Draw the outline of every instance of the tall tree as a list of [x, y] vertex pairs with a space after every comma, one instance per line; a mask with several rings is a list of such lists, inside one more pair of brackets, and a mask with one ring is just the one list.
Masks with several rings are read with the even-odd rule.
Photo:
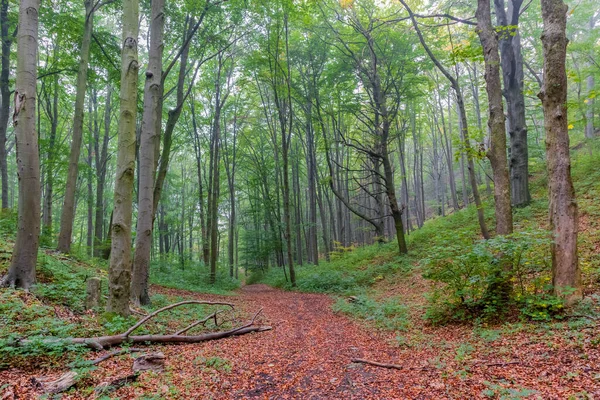
[[73, 130], [66, 186], [61, 216], [61, 223], [57, 249], [61, 252], [66, 253], [70, 251], [76, 203], [75, 200], [75, 194], [77, 183], [79, 160], [83, 135], [84, 106], [87, 83], [90, 50], [93, 28], [93, 19], [95, 8], [99, 3], [96, 3], [92, 0], [84, 0], [85, 10], [85, 19], [82, 40], [76, 88], [75, 110], [73, 122]]
[[541, 0], [543, 24], [542, 40], [544, 61], [543, 87], [538, 95], [542, 102], [545, 122], [547, 165], [549, 180], [549, 212], [550, 228], [554, 236], [554, 241], [551, 247], [553, 284], [556, 295], [563, 297], [569, 305], [582, 298], [582, 286], [577, 252], [578, 210], [573, 184], [571, 179], [567, 111], [567, 89], [566, 58], [567, 42], [566, 33], [567, 5], [561, 0]]
[[161, 125], [163, 88], [162, 81], [162, 65], [164, 26], [164, 0], [153, 0], [151, 6], [149, 63], [145, 74], [144, 103], [141, 130], [139, 156], [138, 212], [137, 220], [135, 250], [131, 288], [131, 298], [133, 303], [137, 305], [146, 305], [150, 303], [148, 291], [149, 268], [152, 242], [152, 231], [154, 219], [153, 205], [154, 179], [157, 162], [156, 157], [158, 149]]
[[464, 101], [459, 80], [455, 77], [442, 65], [426, 43], [420, 29], [415, 15], [404, 0], [399, 0], [408, 12], [413, 26], [425, 51], [436, 66], [449, 81], [456, 95], [457, 104], [459, 112], [460, 121], [461, 137], [465, 150], [468, 165], [469, 179], [477, 210], [478, 219], [482, 235], [487, 240], [490, 236], [485, 221], [482, 202], [480, 197], [475, 172], [475, 166], [473, 158], [473, 149], [471, 147]]
[[131, 236], [133, 189], [136, 142], [136, 119], [137, 105], [138, 59], [139, 5], [138, 0], [123, 0], [122, 29], [121, 81], [120, 96], [120, 113], [118, 131], [118, 147], [114, 199], [109, 277], [109, 293], [106, 307], [107, 311], [126, 316], [130, 313], [129, 305], [131, 276]]
[[505, 10], [505, 0], [494, 0], [498, 30], [504, 88], [503, 94], [507, 102], [508, 129], [510, 142], [510, 174], [512, 203], [516, 206], [526, 206], [531, 200], [529, 188], [529, 182], [527, 128], [525, 114], [523, 59], [521, 45], [521, 36], [518, 26], [521, 13], [522, 0], [508, 0], [508, 10]]
[[17, 154], [17, 166], [19, 182], [18, 221], [16, 239], [9, 269], [7, 275], [0, 281], [0, 286], [10, 286], [28, 289], [34, 284], [40, 232], [40, 168], [38, 144], [38, 138], [36, 130], [36, 94], [38, 39], [38, 14], [40, 4], [39, 0], [21, 0], [19, 8], [19, 29], [17, 43], [17, 70], [14, 100], [13, 123], [15, 127]]
[[8, 13], [9, 0], [2, 0], [0, 6], [0, 29], [2, 45], [0, 79], [0, 167], [1, 189], [1, 205], [2, 209], [8, 208], [8, 178], [7, 155], [6, 145], [11, 93], [9, 83], [11, 46], [17, 32], [17, 28], [12, 35], [9, 35], [9, 29], [10, 23]]
[[513, 230], [513, 223], [510, 190], [510, 184], [506, 148], [506, 135], [505, 118], [503, 108], [500, 74], [500, 59], [498, 51], [498, 40], [491, 21], [490, 0], [479, 0], [476, 14], [477, 22], [477, 30], [483, 49], [485, 68], [485, 76], [489, 115], [488, 125], [490, 130], [490, 147], [487, 154], [492, 166], [494, 181], [494, 189], [496, 224], [496, 233], [500, 235], [510, 234]]
[[107, 246], [103, 241], [104, 213], [104, 209], [105, 201], [104, 197], [106, 176], [108, 160], [108, 147], [110, 136], [111, 113], [112, 107], [111, 99], [113, 90], [110, 82], [108, 82], [104, 108], [104, 133], [101, 139], [99, 129], [95, 130], [94, 144], [95, 166], [97, 174], [96, 183], [96, 198], [95, 209], [94, 236], [93, 253], [95, 257], [102, 257], [107, 258], [108, 251]]

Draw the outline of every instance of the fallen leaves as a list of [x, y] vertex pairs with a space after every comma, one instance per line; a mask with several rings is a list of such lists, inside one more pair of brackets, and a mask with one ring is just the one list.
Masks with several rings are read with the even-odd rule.
[[[111, 394], [122, 399], [132, 399], [154, 393], [168, 399], [214, 398], [219, 399], [351, 399], [468, 398], [501, 397], [512, 390], [516, 393], [532, 393], [544, 399], [561, 399], [587, 392], [592, 398], [600, 396], [600, 351], [594, 339], [595, 329], [580, 329], [576, 336], [565, 324], [564, 330], [546, 328], [542, 325], [525, 325], [520, 329], [506, 330], [494, 335], [475, 331], [469, 326], [430, 327], [416, 324], [403, 334], [403, 346], [396, 345], [396, 332], [374, 331], [331, 311], [331, 299], [323, 295], [278, 291], [263, 285], [251, 285], [241, 290], [235, 301], [249, 317], [249, 311], [263, 308], [259, 324], [272, 324], [273, 331], [197, 344], [152, 346], [152, 351], [161, 351], [165, 357], [165, 374], [150, 373], [140, 376], [137, 382], [124, 385]], [[93, 388], [101, 382], [113, 382], [131, 373], [130, 356], [112, 357], [89, 375], [89, 386]], [[37, 394], [27, 379], [33, 374], [41, 371], [0, 371], [0, 382], [11, 383], [0, 394], [0, 398], [10, 391], [20, 398], [31, 398]], [[195, 299], [227, 302], [231, 298], [154, 287], [161, 293]], [[402, 371], [352, 363], [351, 359], [359, 358], [406, 366]], [[89, 397], [90, 389], [78, 388], [65, 394], [64, 399], [80, 399]], [[62, 371], [48, 371], [57, 378]]]

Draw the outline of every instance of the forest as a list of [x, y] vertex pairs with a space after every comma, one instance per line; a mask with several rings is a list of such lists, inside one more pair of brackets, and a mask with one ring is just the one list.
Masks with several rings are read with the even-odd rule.
[[0, 78], [0, 399], [59, 399], [426, 399], [487, 398], [506, 399], [600, 399], [600, 105], [594, 100], [600, 90], [600, 6], [594, 0], [85, 0], [0, 0], [1, 69]]

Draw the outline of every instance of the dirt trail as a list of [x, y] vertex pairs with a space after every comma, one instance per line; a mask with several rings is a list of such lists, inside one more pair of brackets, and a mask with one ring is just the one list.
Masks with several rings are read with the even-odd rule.
[[[444, 397], [444, 392], [430, 385], [437, 372], [430, 377], [419, 371], [418, 377], [398, 371], [378, 370], [349, 362], [353, 358], [373, 358], [390, 360], [399, 350], [387, 344], [390, 335], [371, 332], [345, 317], [333, 313], [331, 309], [331, 299], [324, 295], [280, 291], [262, 284], [244, 286], [235, 301], [250, 312], [262, 308], [264, 316], [262, 322], [274, 326], [272, 331], [202, 344], [197, 346], [173, 347], [164, 350], [171, 365], [175, 364], [173, 382], [182, 389], [189, 377], [198, 373], [198, 368], [188, 361], [201, 357], [218, 357], [229, 360], [232, 366], [231, 372], [218, 374], [208, 370], [209, 379], [205, 379], [187, 394], [181, 393], [181, 397], [194, 396], [205, 397], [209, 392], [214, 398], [223, 399], [332, 399], [437, 398]], [[181, 362], [177, 362], [173, 357], [182, 357]]]
[[[398, 333], [405, 338], [398, 341], [394, 332], [379, 332], [332, 312], [329, 296], [276, 290], [265, 285], [244, 286], [235, 298], [153, 287], [153, 292], [205, 300], [230, 300], [249, 315], [263, 307], [263, 312], [258, 323], [273, 326], [274, 330], [199, 344], [151, 346], [154, 351], [162, 351], [167, 359], [167, 371], [161, 375], [143, 374], [137, 382], [111, 393], [111, 399], [460, 399], [508, 394], [506, 387], [516, 388], [517, 392], [554, 400], [585, 391], [593, 397], [600, 396], [600, 352], [597, 347], [568, 341], [559, 334], [550, 341], [556, 344], [548, 348], [549, 338], [544, 335], [534, 340], [531, 331], [495, 339], [474, 347], [464, 347], [472, 339], [473, 329], [465, 326], [438, 327], [413, 326], [409, 331]], [[62, 399], [94, 398], [90, 387], [130, 374], [131, 361], [127, 356], [107, 360], [79, 384], [75, 393], [68, 393]], [[28, 399], [36, 395], [30, 383], [31, 375], [58, 375], [63, 371], [0, 371], [0, 384], [10, 382], [17, 398]], [[377, 368], [351, 362], [351, 358], [364, 358], [407, 367], [404, 371]], [[519, 392], [520, 387], [535, 390]]]

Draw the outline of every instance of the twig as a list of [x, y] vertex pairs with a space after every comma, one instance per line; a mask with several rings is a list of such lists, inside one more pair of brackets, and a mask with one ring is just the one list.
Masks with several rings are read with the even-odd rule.
[[396, 364], [392, 364], [382, 363], [374, 361], [363, 359], [351, 359], [352, 362], [356, 363], [360, 363], [367, 364], [373, 366], [391, 369], [404, 370], [415, 370], [422, 371], [431, 370], [431, 368], [425, 367], [407, 367], [400, 365]]
[[133, 315], [134, 314], [142, 316], [147, 316], [148, 314], [137, 310], [130, 306], [130, 311]]
[[144, 351], [145, 350], [138, 348], [124, 348], [126, 349], [122, 349], [114, 351], [90, 361], [90, 365], [96, 365], [106, 360], [115, 356], [127, 353], [140, 352]]
[[223, 310], [218, 310], [218, 311], [211, 314], [201, 320], [198, 320], [184, 328], [174, 333], [176, 335], [180, 335], [188, 331], [197, 325], [206, 323], [208, 320], [213, 319], [215, 320], [215, 325], [217, 325], [217, 318], [216, 318], [219, 313], [223, 312]]
[[160, 313], [165, 311], [182, 305], [191, 304], [219, 305], [223, 305], [231, 307], [233, 310], [234, 306], [232, 303], [219, 302], [199, 301], [195, 300], [187, 300], [189, 301], [184, 301], [166, 306], [150, 314], [144, 318], [139, 321], [125, 332], [122, 336], [127, 337], [134, 331], [146, 322]]
[[521, 361], [515, 361], [511, 362], [504, 362], [485, 364], [472, 364], [473, 366], [480, 365], [486, 366], [488, 367], [503, 366], [512, 365], [521, 364]]
[[584, 318], [594, 320], [600, 320], [600, 317], [593, 316], [589, 315], [579, 314], [569, 314], [571, 315], [566, 315], [563, 317], [568, 318]]

